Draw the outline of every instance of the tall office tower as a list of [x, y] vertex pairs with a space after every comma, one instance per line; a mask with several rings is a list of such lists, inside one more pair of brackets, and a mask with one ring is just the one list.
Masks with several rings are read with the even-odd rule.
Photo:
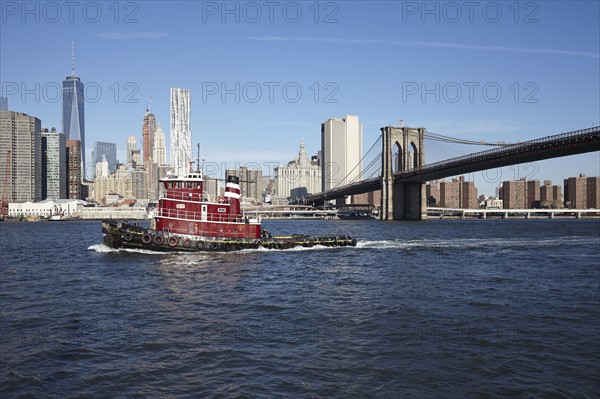
[[352, 115], [347, 115], [343, 118], [331, 118], [321, 124], [321, 149], [322, 191], [328, 190], [337, 186], [342, 186], [351, 182], [359, 177], [362, 171], [362, 166], [360, 163], [362, 156], [362, 126], [360, 125], [358, 116]]
[[9, 109], [8, 102], [8, 98], [3, 96], [0, 96], [0, 111], [8, 111]]
[[161, 128], [160, 123], [157, 123], [157, 126], [154, 138], [153, 159], [160, 167], [166, 165], [166, 152], [165, 133]]
[[153, 158], [153, 151], [155, 135], [156, 127], [156, 122], [155, 115], [149, 112], [148, 108], [146, 108], [146, 112], [143, 119], [142, 135], [143, 147], [143, 160], [144, 164]]
[[93, 157], [94, 165], [99, 162], [102, 162], [103, 158], [105, 157], [108, 163], [108, 168], [110, 173], [114, 173], [116, 169], [117, 157], [117, 148], [115, 143], [103, 142], [94, 142]]
[[127, 140], [127, 163], [132, 163], [133, 161], [133, 154], [136, 149], [137, 151], [137, 144], [136, 137], [134, 136], [129, 136]]
[[43, 188], [43, 193], [42, 198], [47, 199], [63, 199], [67, 198], [67, 183], [66, 142], [65, 135], [53, 128], [50, 131], [44, 128], [41, 134], [42, 142], [42, 160], [43, 176], [45, 173], [45, 188]]
[[154, 144], [156, 128], [156, 119], [154, 114], [149, 112], [149, 108], [146, 106], [146, 112], [143, 119], [142, 133], [143, 147], [143, 163], [146, 173], [146, 187], [148, 191], [142, 198], [146, 198], [152, 200], [158, 199], [158, 166], [153, 158], [154, 152]]
[[72, 57], [71, 62], [71, 76], [67, 76], [62, 83], [62, 103], [63, 107], [62, 114], [62, 130], [67, 140], [78, 140], [81, 144], [80, 150], [81, 152], [81, 157], [82, 183], [85, 176], [85, 121], [83, 89], [83, 82], [75, 74], [75, 44], [73, 43]]
[[84, 199], [82, 193], [83, 178], [82, 176], [83, 172], [81, 158], [82, 153], [81, 148], [81, 142], [78, 140], [66, 140], [67, 156], [67, 190], [68, 199]]
[[190, 89], [170, 88], [170, 142], [171, 150], [170, 161], [175, 175], [182, 175], [187, 173], [192, 158], [191, 137], [190, 100]]
[[[0, 189], [7, 188], [6, 198], [10, 202], [42, 201], [42, 184], [41, 123], [39, 119], [20, 112], [8, 111], [0, 111]], [[6, 178], [10, 181], [5, 185], [5, 167], [10, 153], [9, 164], [9, 174]]]

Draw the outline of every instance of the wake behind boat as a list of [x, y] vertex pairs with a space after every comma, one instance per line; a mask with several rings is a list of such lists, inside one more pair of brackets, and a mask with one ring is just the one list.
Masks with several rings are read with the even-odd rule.
[[107, 220], [102, 221], [103, 241], [104, 245], [116, 249], [120, 248], [143, 249], [157, 251], [231, 251], [243, 249], [253, 249], [262, 247], [272, 249], [289, 249], [297, 246], [310, 247], [319, 245], [331, 247], [356, 246], [357, 240], [347, 236], [310, 236], [304, 235], [274, 236], [263, 229], [259, 220], [243, 215], [240, 205], [240, 193], [239, 178], [235, 176], [228, 176], [225, 189], [224, 197], [210, 198], [203, 190], [202, 172], [190, 172], [182, 177], [168, 176], [160, 180], [164, 184], [165, 192], [159, 201], [150, 228], [146, 228], [119, 221]]

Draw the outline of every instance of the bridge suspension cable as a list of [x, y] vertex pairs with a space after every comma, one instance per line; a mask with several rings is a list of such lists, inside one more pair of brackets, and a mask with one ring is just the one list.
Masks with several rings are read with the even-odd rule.
[[[353, 168], [347, 174], [343, 179], [339, 180], [337, 184], [331, 189], [333, 189], [337, 188], [341, 183], [347, 179], [350, 175], [362, 162], [373, 149], [381, 140], [381, 136], [378, 137], [378, 138], [369, 149], [365, 154]], [[379, 156], [374, 158], [376, 160], [381, 157]], [[362, 171], [359, 175], [359, 176], [362, 175]], [[354, 182], [355, 178], [354, 180], [351, 182]], [[345, 183], [348, 184], [350, 183]]]
[[428, 131], [424, 131], [424, 137], [430, 140], [444, 142], [462, 144], [473, 145], [490, 146], [503, 147], [512, 144], [508, 143], [491, 143], [483, 141], [475, 141], [457, 138], [444, 135]]
[[[353, 179], [348, 183], [346, 184], [351, 184], [355, 182], [360, 181], [371, 167], [377, 163], [381, 163], [381, 156], [382, 152], [380, 151], [366, 167], [361, 170], [360, 174]], [[376, 173], [380, 172], [381, 168], [381, 166], [375, 170], [375, 172], [370, 175], [370, 177], [374, 175]]]

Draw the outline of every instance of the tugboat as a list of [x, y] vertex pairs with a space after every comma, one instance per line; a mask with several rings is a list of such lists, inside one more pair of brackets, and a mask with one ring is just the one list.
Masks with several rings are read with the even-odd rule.
[[228, 176], [223, 197], [212, 198], [203, 191], [203, 180], [201, 171], [191, 172], [179, 178], [170, 175], [160, 180], [164, 185], [165, 192], [160, 199], [149, 229], [128, 223], [111, 220], [102, 220], [103, 244], [112, 248], [144, 249], [154, 251], [174, 251], [191, 252], [204, 251], [217, 252], [259, 248], [278, 249], [288, 249], [299, 246], [303, 247], [324, 246], [331, 247], [356, 246], [357, 240], [348, 236], [309, 236], [305, 235], [275, 236], [263, 229], [259, 220], [243, 215], [240, 206], [240, 193], [239, 178], [235, 176]]

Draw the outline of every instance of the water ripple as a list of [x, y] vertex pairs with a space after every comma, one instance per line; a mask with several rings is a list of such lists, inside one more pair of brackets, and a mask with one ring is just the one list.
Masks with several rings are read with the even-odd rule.
[[[33, 397], [325, 397], [329, 398], [436, 397], [597, 397], [600, 375], [597, 367], [600, 354], [600, 222], [587, 220], [431, 221], [420, 223], [384, 223], [376, 221], [267, 221], [266, 228], [276, 233], [339, 234], [356, 236], [360, 241], [356, 248], [297, 248], [290, 251], [259, 249], [227, 253], [167, 254], [138, 250], [115, 250], [102, 246], [99, 222], [63, 223], [10, 223], [0, 225], [0, 350], [0, 396], [8, 398]], [[23, 238], [44, 243], [35, 249], [24, 248]], [[75, 235], [79, 240], [65, 248]]]

